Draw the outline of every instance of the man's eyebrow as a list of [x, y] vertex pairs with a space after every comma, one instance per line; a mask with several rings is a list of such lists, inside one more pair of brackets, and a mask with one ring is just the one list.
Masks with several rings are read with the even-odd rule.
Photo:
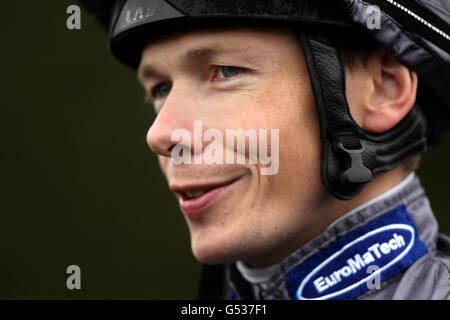
[[232, 47], [214, 44], [215, 45], [206, 45], [204, 46], [191, 48], [184, 53], [180, 57], [180, 61], [190, 61], [201, 60], [209, 58], [213, 56], [222, 55], [226, 55], [237, 52], [241, 51], [239, 47], [234, 46]]
[[[215, 56], [222, 55], [227, 55], [234, 54], [242, 52], [252, 53], [254, 51], [248, 47], [241, 45], [226, 46], [218, 44], [210, 44], [212, 45], [207, 45], [195, 47], [191, 48], [179, 55], [176, 59], [180, 64], [184, 64], [197, 61], [201, 61], [205, 60], [210, 59]], [[161, 75], [151, 63], [145, 63], [139, 67], [138, 74], [138, 78], [142, 81], [157, 77], [161, 77]]]
[[151, 64], [144, 64], [140, 66], [139, 65], [138, 73], [137, 71], [138, 79], [142, 82], [144, 82], [149, 80], [152, 78], [158, 78], [162, 76]]

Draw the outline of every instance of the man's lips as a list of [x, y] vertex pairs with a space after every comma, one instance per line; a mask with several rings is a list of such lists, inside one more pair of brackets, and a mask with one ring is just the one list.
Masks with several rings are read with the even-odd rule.
[[[214, 183], [194, 184], [186, 184], [182, 186], [173, 185], [169, 188], [176, 194], [179, 199], [179, 203], [180, 207], [183, 212], [189, 219], [193, 220], [197, 220], [201, 217], [201, 213], [208, 207], [219, 200], [220, 196], [227, 190], [231, 187], [231, 185], [240, 178], [234, 178], [236, 179], [229, 180], [225, 182]], [[209, 190], [200, 196], [193, 198], [189, 198], [186, 193], [186, 192], [200, 189], [207, 189]]]

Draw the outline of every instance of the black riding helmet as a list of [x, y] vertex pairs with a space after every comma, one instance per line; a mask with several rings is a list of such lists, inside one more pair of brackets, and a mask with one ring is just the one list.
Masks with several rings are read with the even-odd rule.
[[[321, 176], [323, 184], [332, 195], [343, 200], [354, 198], [372, 178], [375, 173], [390, 170], [437, 144], [441, 136], [450, 130], [450, 2], [445, 0], [236, 0], [79, 0], [108, 31], [109, 45], [111, 52], [119, 61], [136, 70], [140, 62], [142, 50], [151, 39], [164, 33], [194, 27], [206, 27], [214, 25], [269, 24], [289, 25], [297, 30], [304, 54], [309, 73], [320, 125], [321, 151]], [[357, 125], [350, 115], [345, 94], [345, 75], [343, 61], [339, 48], [339, 39], [350, 36], [354, 33], [362, 33], [372, 37], [399, 60], [417, 72], [419, 80], [416, 104], [404, 119], [387, 132], [379, 133], [368, 132]], [[380, 28], [370, 28], [367, 22], [370, 17], [372, 4], [379, 8]]]

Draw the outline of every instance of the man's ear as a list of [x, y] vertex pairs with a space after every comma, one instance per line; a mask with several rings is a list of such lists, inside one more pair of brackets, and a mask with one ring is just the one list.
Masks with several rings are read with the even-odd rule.
[[399, 61], [384, 49], [378, 49], [369, 56], [366, 63], [362, 62], [353, 68], [347, 70], [346, 76], [347, 98], [351, 114], [355, 121], [364, 129], [371, 132], [381, 133], [387, 131], [393, 127], [402, 119], [403, 119], [412, 108], [415, 101], [418, 82], [417, 74]]

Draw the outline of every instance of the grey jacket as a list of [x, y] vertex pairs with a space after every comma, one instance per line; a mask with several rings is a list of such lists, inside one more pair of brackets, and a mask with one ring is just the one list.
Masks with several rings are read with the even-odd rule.
[[229, 297], [233, 299], [381, 299], [450, 299], [450, 238], [438, 233], [438, 226], [418, 177], [412, 174], [401, 184], [384, 194], [345, 215], [329, 226], [325, 232], [299, 249], [280, 263], [270, 268], [271, 272], [267, 280], [259, 283], [249, 283], [234, 263], [227, 267], [227, 276], [230, 288]]

